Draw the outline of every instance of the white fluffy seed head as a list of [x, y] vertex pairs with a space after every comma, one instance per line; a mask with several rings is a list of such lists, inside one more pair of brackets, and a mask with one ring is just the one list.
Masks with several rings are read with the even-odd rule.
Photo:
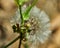
[[[32, 27], [32, 28], [36, 29], [32, 31], [33, 34], [31, 36], [31, 34], [27, 37], [28, 39], [27, 44], [31, 43], [29, 46], [29, 48], [39, 48], [37, 47], [40, 43], [43, 44], [47, 39], [48, 41], [49, 35], [50, 37], [51, 31], [49, 29], [50, 25], [49, 21], [50, 21], [48, 16], [44, 11], [39, 9], [35, 6], [31, 9], [30, 13], [30, 17], [29, 22], [33, 22]], [[16, 17], [18, 18], [16, 18], [17, 21], [16, 22], [18, 21], [19, 23], [20, 21], [19, 17], [17, 17], [19, 14], [19, 11]], [[23, 9], [24, 9], [24, 8], [23, 7]], [[17, 19], [18, 19], [19, 20], [17, 20]], [[32, 21], [32, 19], [33, 19], [33, 20]], [[34, 24], [35, 24], [35, 25], [34, 26]]]

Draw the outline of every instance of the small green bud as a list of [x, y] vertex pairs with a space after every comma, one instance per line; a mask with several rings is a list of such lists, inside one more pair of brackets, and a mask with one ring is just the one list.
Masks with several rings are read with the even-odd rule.
[[16, 30], [16, 26], [14, 24], [12, 27], [14, 32], [18, 31]]

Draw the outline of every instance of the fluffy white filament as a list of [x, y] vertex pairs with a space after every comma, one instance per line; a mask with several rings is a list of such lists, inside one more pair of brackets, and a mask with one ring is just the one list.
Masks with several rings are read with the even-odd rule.
[[[42, 43], [43, 44], [47, 39], [48, 41], [49, 35], [50, 37], [51, 31], [49, 29], [50, 25], [49, 21], [50, 21], [48, 16], [44, 11], [39, 9], [35, 6], [34, 6], [30, 12], [31, 18], [32, 16], [36, 18], [37, 18], [40, 25], [39, 24], [39, 29], [35, 31], [37, 32], [33, 35], [29, 35], [28, 38], [28, 42], [31, 42], [31, 44], [29, 48], [39, 48], [36, 46], [40, 44], [38, 43]], [[13, 21], [18, 22], [16, 21], [20, 22], [19, 16], [20, 18], [19, 13], [18, 11], [16, 17], [13, 17], [16, 19], [11, 21]], [[25, 10], [26, 6], [24, 6], [23, 8], [23, 12]]]

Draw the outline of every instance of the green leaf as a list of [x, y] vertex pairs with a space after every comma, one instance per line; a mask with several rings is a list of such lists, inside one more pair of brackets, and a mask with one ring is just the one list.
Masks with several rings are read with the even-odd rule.
[[19, 5], [22, 5], [23, 3], [29, 1], [27, 0], [19, 0]]
[[28, 2], [30, 0], [15, 0], [18, 5], [23, 5], [24, 2]]
[[19, 5], [19, 0], [15, 0], [16, 4]]
[[28, 20], [30, 15], [31, 14], [23, 14], [23, 20]]
[[28, 20], [30, 15], [30, 13], [29, 15], [30, 11], [34, 5], [35, 5], [38, 0], [34, 0], [34, 1], [26, 10], [23, 14], [23, 18], [24, 20]]

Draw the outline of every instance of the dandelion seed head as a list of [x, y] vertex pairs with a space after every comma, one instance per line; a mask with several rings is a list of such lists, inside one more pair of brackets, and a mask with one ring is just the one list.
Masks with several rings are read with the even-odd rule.
[[[29, 48], [38, 48], [38, 46], [39, 44], [43, 44], [46, 40], [48, 40], [49, 36], [51, 35], [51, 31], [49, 30], [49, 27], [50, 27], [50, 23], [49, 23], [50, 21], [48, 15], [43, 10], [41, 10], [35, 6], [31, 9], [31, 11], [30, 11], [30, 17], [28, 21], [31, 25], [30, 29], [34, 29], [30, 32], [29, 36], [27, 37], [28, 41], [27, 41], [27, 44], [29, 44], [30, 47]], [[20, 20], [19, 17], [17, 17], [17, 16], [19, 16], [19, 12], [17, 13], [17, 15], [16, 15], [16, 20], [15, 20], [17, 22], [17, 21], [20, 22]], [[24, 10], [24, 7], [23, 10]], [[25, 8], [25, 9], [27, 9]], [[26, 6], [25, 6], [26, 7]], [[30, 43], [30, 44], [29, 43]]]

